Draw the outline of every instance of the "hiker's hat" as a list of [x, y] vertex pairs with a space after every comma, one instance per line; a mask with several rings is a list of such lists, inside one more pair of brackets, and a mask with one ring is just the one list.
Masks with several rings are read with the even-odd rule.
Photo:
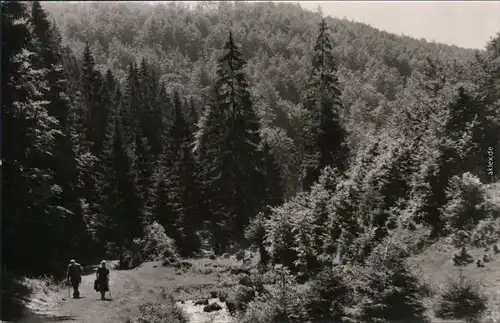
[[101, 265], [103, 265], [107, 263], [105, 262], [107, 261], [103, 260], [101, 261]]
[[75, 260], [73, 259], [69, 261], [71, 262], [69, 263], [74, 264], [75, 262]]

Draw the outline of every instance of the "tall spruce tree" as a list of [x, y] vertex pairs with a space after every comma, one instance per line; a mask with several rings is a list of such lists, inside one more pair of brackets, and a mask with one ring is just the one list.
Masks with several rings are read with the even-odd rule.
[[[48, 271], [57, 272], [57, 264], [58, 256], [56, 252], [58, 228], [52, 225], [61, 221], [61, 215], [53, 197], [60, 191], [60, 187], [55, 185], [52, 172], [46, 163], [47, 157], [52, 154], [56, 135], [60, 134], [58, 121], [48, 113], [43, 95], [46, 87], [46, 70], [40, 66], [36, 52], [36, 41], [33, 36], [27, 4], [22, 2], [4, 2], [0, 4], [2, 25], [2, 106], [3, 136], [10, 139], [3, 142], [3, 157], [2, 169], [4, 184], [8, 189], [3, 192], [2, 218], [3, 222], [2, 247], [3, 263], [9, 269], [32, 274], [38, 274]], [[21, 244], [30, 248], [20, 248]]]
[[32, 2], [31, 19], [35, 44], [34, 48], [37, 60], [37, 66], [46, 70], [45, 78], [47, 86], [43, 92], [43, 96], [47, 103], [46, 107], [50, 115], [58, 120], [62, 131], [55, 136], [55, 147], [54, 152], [48, 159], [49, 166], [53, 170], [55, 182], [61, 187], [61, 192], [55, 196], [55, 203], [60, 206], [59, 210], [65, 213], [61, 218], [62, 222], [56, 225], [66, 228], [58, 237], [70, 247], [58, 253], [66, 258], [76, 256], [83, 257], [88, 246], [89, 240], [78, 194], [78, 182], [79, 178], [78, 159], [75, 146], [74, 108], [70, 99], [66, 92], [68, 88], [68, 82], [62, 64], [60, 37], [57, 33], [57, 29], [49, 23], [47, 16], [39, 2]]
[[228, 245], [230, 241], [240, 241], [244, 235], [244, 228], [248, 223], [249, 219], [258, 214], [262, 207], [264, 190], [262, 185], [264, 176], [263, 167], [263, 156], [260, 147], [260, 126], [258, 118], [253, 108], [248, 89], [248, 84], [243, 70], [245, 63], [239, 50], [234, 41], [232, 33], [229, 33], [229, 38], [224, 47], [224, 53], [218, 62], [216, 85], [215, 83], [213, 101], [205, 113], [198, 136], [198, 143], [203, 166], [207, 171], [206, 177], [210, 198], [211, 225], [215, 248], [217, 252], [222, 252]]
[[141, 200], [137, 190], [132, 167], [132, 161], [126, 148], [126, 144], [124, 138], [124, 127], [122, 124], [123, 115], [122, 100], [119, 89], [117, 88], [115, 98], [115, 108], [111, 115], [106, 132], [106, 140], [102, 163], [103, 173], [101, 179], [101, 187], [104, 200], [102, 204], [103, 217], [102, 226], [105, 230], [103, 236], [106, 237], [107, 242], [112, 242], [118, 247], [120, 260], [120, 264], [124, 266], [124, 253], [131, 245], [134, 238], [141, 237], [143, 225], [143, 218]]
[[180, 253], [185, 256], [191, 255], [199, 249], [200, 245], [196, 234], [196, 230], [201, 228], [202, 221], [201, 212], [201, 187], [198, 166], [194, 157], [191, 146], [193, 141], [191, 130], [183, 112], [183, 107], [178, 92], [174, 92], [173, 96], [174, 114], [173, 122], [165, 136], [167, 142], [165, 151], [162, 157], [162, 163], [168, 179], [168, 186], [171, 217], [170, 219], [171, 223], [167, 225], [175, 231], [170, 234], [176, 241]]
[[318, 37], [315, 44], [312, 65], [312, 70], [303, 104], [309, 112], [308, 117], [308, 130], [304, 141], [306, 156], [303, 163], [304, 172], [302, 182], [303, 189], [309, 189], [314, 182], [318, 179], [322, 169], [326, 166], [335, 167], [341, 173], [347, 169], [348, 150], [346, 139], [346, 132], [342, 124], [340, 117], [343, 107], [337, 74], [337, 67], [333, 54], [333, 47], [329, 36], [326, 21], [322, 20]]

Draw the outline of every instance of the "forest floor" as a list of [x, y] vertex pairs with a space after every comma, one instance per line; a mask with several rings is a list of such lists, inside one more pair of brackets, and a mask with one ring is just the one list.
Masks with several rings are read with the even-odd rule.
[[[228, 293], [237, 283], [238, 276], [231, 274], [231, 268], [243, 268], [241, 261], [236, 261], [232, 255], [229, 259], [220, 258], [212, 260], [207, 258], [185, 260], [180, 268], [162, 266], [162, 262], [147, 262], [134, 269], [128, 270], [111, 270], [110, 279], [110, 285], [111, 295], [107, 293], [108, 301], [101, 301], [99, 293], [94, 291], [93, 286], [97, 266], [86, 267], [87, 274], [83, 276], [80, 291], [80, 299], [71, 299], [68, 287], [62, 288], [47, 295], [47, 293], [33, 295], [23, 318], [19, 323], [71, 322], [100, 323], [127, 322], [141, 316], [139, 309], [140, 305], [153, 301], [160, 301], [163, 293], [171, 294], [174, 299], [187, 314], [191, 323], [202, 323], [206, 322], [221, 323], [229, 322], [229, 317], [222, 303], [223, 310], [204, 314], [202, 305], [194, 306], [192, 302], [201, 299], [210, 299], [211, 292], [224, 290]], [[250, 269], [251, 265], [245, 265], [245, 269]]]

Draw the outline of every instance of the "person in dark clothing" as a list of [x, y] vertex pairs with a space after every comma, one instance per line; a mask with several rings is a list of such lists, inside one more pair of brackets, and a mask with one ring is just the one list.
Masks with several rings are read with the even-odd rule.
[[74, 261], [76, 260], [71, 260], [67, 270], [67, 279], [69, 283], [73, 286], [73, 298], [79, 298], [80, 295], [78, 287], [81, 282], [82, 266]]
[[101, 268], [100, 266], [97, 270], [96, 276], [97, 280], [96, 279], [98, 290], [101, 294], [101, 300], [105, 300], [105, 293], [109, 291], [109, 275], [110, 271], [109, 270], [106, 266], [106, 262], [102, 260], [101, 264]]

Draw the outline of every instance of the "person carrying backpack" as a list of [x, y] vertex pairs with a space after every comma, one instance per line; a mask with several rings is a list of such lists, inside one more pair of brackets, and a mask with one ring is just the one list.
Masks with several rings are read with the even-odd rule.
[[105, 293], [109, 291], [109, 275], [110, 271], [109, 270], [106, 266], [106, 262], [104, 260], [101, 262], [101, 266], [97, 269], [95, 286], [97, 290], [101, 293], [101, 300], [105, 300]]
[[73, 290], [73, 298], [79, 298], [80, 294], [78, 289], [82, 279], [81, 277], [82, 273], [82, 268], [80, 264], [76, 263], [76, 261], [75, 260], [71, 260], [67, 270], [67, 281], [72, 284]]

